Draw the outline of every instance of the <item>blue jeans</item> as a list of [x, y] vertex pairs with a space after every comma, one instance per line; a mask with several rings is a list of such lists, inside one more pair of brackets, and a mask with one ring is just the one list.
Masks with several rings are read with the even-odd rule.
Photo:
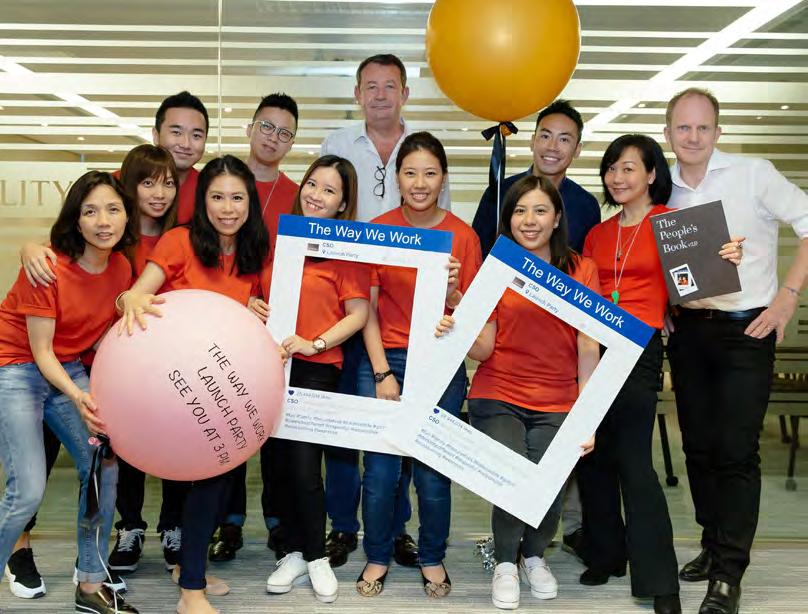
[[[325, 447], [326, 478], [325, 483], [326, 509], [332, 525], [332, 530], [349, 533], [357, 533], [360, 527], [357, 515], [360, 498], [361, 485], [359, 467], [359, 450], [335, 447]], [[358, 394], [358, 367], [367, 357], [361, 330], [342, 344], [344, 358], [342, 374], [338, 392], [354, 395]], [[412, 511], [409, 499], [409, 487], [412, 475], [411, 464], [406, 462], [400, 481], [394, 516], [394, 534], [398, 536], [406, 532], [406, 523], [410, 520]]]
[[[365, 451], [362, 502], [362, 511], [365, 534], [363, 544], [368, 562], [387, 566], [393, 554], [396, 531], [395, 511], [398, 487], [402, 471], [402, 456]], [[413, 479], [418, 499], [419, 526], [419, 561], [421, 566], [439, 565], [444, 559], [449, 532], [451, 508], [451, 481], [440, 473], [416, 460], [412, 460]], [[455, 416], [459, 415], [466, 392], [467, 381], [465, 365], [461, 364], [439, 402], [440, 407]], [[366, 357], [359, 366], [358, 391], [361, 396], [375, 397], [375, 383], [370, 362]], [[385, 349], [388, 365], [401, 386], [403, 382], [407, 353], [407, 349]]]
[[[117, 471], [116, 460], [102, 462], [98, 512], [91, 519], [84, 519], [92, 458], [95, 448], [88, 443], [89, 433], [77, 409], [68, 397], [50, 385], [34, 363], [0, 366], [0, 457], [6, 476], [6, 487], [0, 506], [0, 569], [6, 564], [15, 543], [26, 524], [39, 507], [44, 495], [46, 480], [42, 421], [46, 423], [66, 448], [76, 464], [81, 484], [77, 528], [78, 560], [78, 581], [83, 582], [100, 582], [106, 578], [104, 567], [108, 551], [108, 540], [115, 510]], [[73, 361], [62, 365], [79, 388], [88, 391], [88, 378], [80, 361]]]

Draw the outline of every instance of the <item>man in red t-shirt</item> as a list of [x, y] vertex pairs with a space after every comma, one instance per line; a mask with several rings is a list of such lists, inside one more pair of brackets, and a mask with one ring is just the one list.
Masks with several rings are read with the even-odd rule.
[[294, 99], [284, 93], [275, 93], [264, 97], [260, 102], [254, 114], [252, 122], [246, 126], [246, 134], [250, 140], [250, 152], [246, 163], [255, 176], [257, 189], [263, 218], [270, 235], [270, 245], [274, 249], [280, 215], [291, 213], [292, 205], [299, 186], [280, 171], [279, 167], [282, 160], [291, 150], [297, 129], [298, 115], [298, 107]]
[[152, 130], [154, 144], [164, 147], [172, 154], [177, 168], [180, 184], [177, 199], [177, 221], [180, 225], [189, 223], [193, 215], [196, 188], [199, 172], [192, 167], [203, 157], [209, 126], [209, 119], [207, 110], [199, 98], [186, 91], [182, 91], [163, 100], [155, 116], [155, 125]]

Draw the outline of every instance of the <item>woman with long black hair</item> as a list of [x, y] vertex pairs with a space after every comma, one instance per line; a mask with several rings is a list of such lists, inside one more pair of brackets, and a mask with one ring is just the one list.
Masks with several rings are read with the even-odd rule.
[[[259, 274], [269, 255], [268, 233], [261, 218], [260, 207], [251, 171], [237, 158], [227, 155], [209, 161], [199, 175], [194, 215], [190, 227], [179, 227], [165, 233], [149, 256], [144, 270], [131, 289], [121, 296], [123, 317], [122, 326], [131, 334], [136, 322], [142, 328], [146, 328], [145, 314], [160, 314], [155, 305], [163, 301], [154, 293], [180, 289], [200, 289], [221, 293], [247, 306], [251, 298], [260, 296]], [[178, 614], [211, 614], [216, 612], [208, 602], [207, 595], [225, 595], [230, 589], [223, 581], [205, 575], [207, 549], [212, 534], [222, 519], [223, 505], [226, 501], [230, 477], [228, 473], [213, 478], [193, 482], [184, 503], [182, 515], [182, 541], [179, 566], [174, 570], [174, 578], [181, 587], [181, 597], [177, 605]]]

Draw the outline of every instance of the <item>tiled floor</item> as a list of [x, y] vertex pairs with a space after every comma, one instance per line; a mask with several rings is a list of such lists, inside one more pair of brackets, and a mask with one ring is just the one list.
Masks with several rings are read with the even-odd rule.
[[[447, 563], [453, 582], [452, 595], [439, 603], [423, 596], [418, 571], [393, 566], [382, 596], [371, 600], [358, 597], [352, 586], [362, 567], [363, 556], [359, 550], [345, 566], [336, 570], [342, 592], [336, 604], [324, 605], [315, 600], [309, 587], [297, 587], [288, 595], [269, 597], [264, 591], [264, 582], [275, 560], [265, 546], [265, 535], [260, 518], [258, 465], [251, 464], [249, 475], [251, 497], [245, 545], [234, 562], [216, 566], [214, 572], [232, 583], [232, 594], [211, 600], [226, 614], [266, 612], [299, 613], [332, 611], [397, 613], [432, 612], [493, 612], [489, 589], [490, 577], [474, 553], [474, 540], [488, 534], [488, 504], [461, 488], [455, 487], [452, 531]], [[743, 583], [742, 613], [808, 613], [808, 478], [808, 455], [802, 450], [798, 457], [798, 490], [791, 492], [785, 490], [786, 447], [780, 443], [776, 417], [769, 417], [762, 440], [764, 483], [760, 521], [752, 564]], [[51, 481], [35, 535], [37, 563], [47, 582], [48, 596], [34, 601], [22, 601], [9, 594], [5, 581], [0, 588], [0, 608], [4, 613], [43, 612], [72, 612], [72, 561], [75, 556], [72, 527], [75, 517], [75, 475], [69, 467], [59, 467]], [[651, 604], [630, 598], [628, 578], [614, 579], [604, 586], [595, 588], [583, 587], [576, 581], [583, 567], [567, 553], [553, 547], [547, 558], [561, 586], [556, 600], [539, 602], [523, 586], [521, 611], [605, 612], [652, 612]], [[163, 571], [157, 535], [149, 533], [141, 568], [129, 578], [130, 600], [144, 613], [173, 613], [178, 591]], [[698, 530], [694, 522], [675, 420], [669, 417], [675, 468], [681, 484], [674, 488], [665, 487], [676, 537], [676, 546], [680, 565], [698, 552]], [[682, 586], [684, 612], [696, 612], [705, 589], [704, 584]], [[145, 516], [153, 526], [159, 501], [159, 483], [149, 479]], [[662, 469], [661, 455], [657, 444], [657, 468]], [[415, 520], [410, 525], [413, 532], [418, 531]]]

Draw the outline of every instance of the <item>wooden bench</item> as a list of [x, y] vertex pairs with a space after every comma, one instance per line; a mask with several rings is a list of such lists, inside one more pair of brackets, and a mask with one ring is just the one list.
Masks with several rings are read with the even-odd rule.
[[[768, 411], [779, 415], [782, 442], [789, 445], [789, 453], [785, 487], [790, 491], [796, 490], [795, 470], [797, 449], [799, 449], [799, 424], [801, 416], [808, 416], [808, 347], [778, 347], [774, 376]], [[789, 434], [785, 418], [789, 419], [791, 431]]]

